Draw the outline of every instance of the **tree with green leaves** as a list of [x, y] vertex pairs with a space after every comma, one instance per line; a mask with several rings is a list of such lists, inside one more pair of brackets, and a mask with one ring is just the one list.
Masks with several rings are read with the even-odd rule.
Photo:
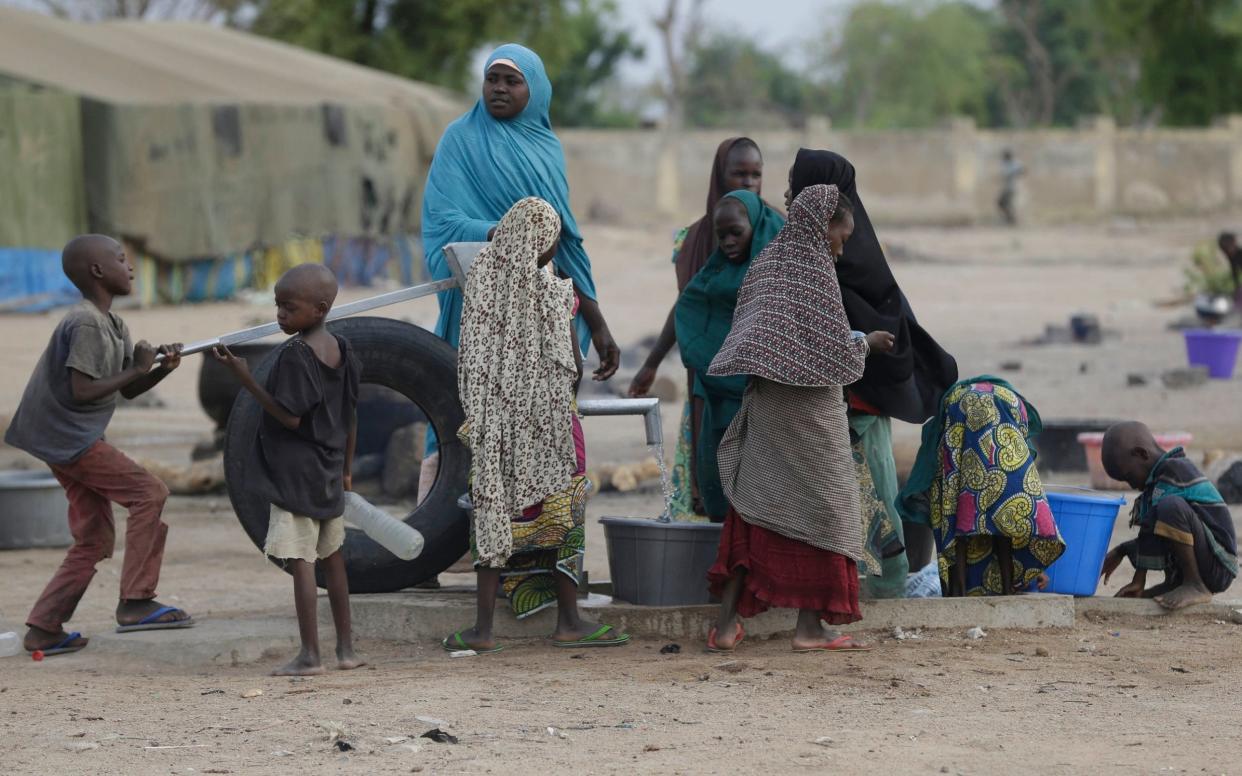
[[520, 42], [537, 51], [544, 60], [556, 96], [552, 105], [553, 120], [560, 124], [618, 123], [618, 117], [609, 115], [604, 92], [622, 59], [643, 55], [627, 30], [619, 28], [615, 0], [510, 0], [503, 4], [482, 0], [259, 0], [251, 31], [362, 64], [467, 93], [478, 88], [479, 76], [470, 69], [483, 47], [500, 42]]
[[696, 86], [686, 94], [686, 115], [688, 123], [694, 126], [769, 127], [800, 126], [809, 113], [815, 112], [822, 98], [815, 85], [787, 65], [776, 55], [763, 50], [753, 41], [739, 36], [718, 34], [710, 37], [690, 53], [689, 81]]
[[863, 2], [854, 6], [832, 43], [825, 48], [818, 64], [831, 94], [832, 119], [839, 124], [881, 128], [930, 126], [952, 115], [968, 115], [984, 121], [989, 86], [988, 59], [991, 29], [987, 12], [959, 1], [931, 5], [891, 2]]

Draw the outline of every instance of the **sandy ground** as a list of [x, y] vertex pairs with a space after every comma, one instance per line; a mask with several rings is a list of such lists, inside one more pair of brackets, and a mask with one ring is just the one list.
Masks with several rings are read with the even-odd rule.
[[[1242, 772], [1219, 721], [1237, 707], [1237, 627], [1191, 615], [1170, 621], [1087, 621], [1065, 631], [994, 633], [979, 643], [945, 632], [902, 643], [874, 633], [880, 649], [864, 656], [793, 657], [784, 641], [745, 645], [734, 667], [688, 643], [680, 656], [660, 656], [659, 643], [570, 657], [532, 642], [481, 663], [450, 663], [434, 645], [361, 644], [375, 667], [296, 683], [262, 677], [267, 663], [186, 676], [87, 653], [41, 664], [19, 659], [0, 662], [0, 761], [12, 774], [45, 770], [108, 773], [470, 772], [556, 770], [711, 773], [887, 770], [898, 773]], [[1134, 416], [1162, 429], [1192, 431], [1198, 448], [1242, 448], [1237, 379], [1170, 393], [1155, 378], [1144, 388], [1126, 388], [1128, 372], [1152, 374], [1185, 364], [1181, 337], [1166, 326], [1188, 310], [1156, 305], [1177, 295], [1189, 246], [1217, 228], [1207, 222], [1182, 222], [1146, 231], [1130, 225], [1018, 230], [889, 230], [884, 235], [895, 256], [894, 268], [922, 321], [960, 360], [963, 373], [997, 372], [1002, 362], [1020, 360], [1023, 369], [1006, 373], [1048, 418]], [[289, 579], [262, 559], [240, 530], [225, 497], [173, 498], [166, 515], [172, 526], [161, 589], [170, 601], [211, 618], [290, 610]], [[655, 333], [675, 295], [666, 253], [671, 230], [652, 233], [598, 226], [589, 231], [606, 313], [623, 348]], [[119, 410], [109, 439], [134, 455], [180, 464], [211, 429], [196, 400], [197, 365], [190, 361], [155, 391], [165, 407]], [[124, 315], [137, 338], [189, 341], [268, 318], [271, 302], [262, 297], [228, 304], [130, 311]], [[0, 344], [0, 418], [10, 413], [56, 319], [52, 316], [7, 316]], [[16, 627], [63, 554], [60, 550], [0, 552], [0, 630]], [[590, 419], [586, 428], [594, 462], [623, 462], [646, 453], [637, 419]], [[1115, 335], [1096, 347], [1019, 345], [1079, 311], [1095, 312]], [[123, 547], [103, 565], [72, 626], [89, 634], [109, 626]], [[630, 495], [604, 494], [593, 500], [589, 514], [655, 515], [661, 499], [652, 490]], [[442, 719], [461, 744], [422, 742], [419, 753], [384, 743], [384, 738], [421, 733], [434, 726], [415, 717]], [[599, 525], [590, 521], [587, 568], [595, 580], [609, 576]], [[340, 721], [356, 752], [331, 750], [317, 722]], [[434, 319], [434, 303], [418, 301], [388, 313], [426, 325]], [[0, 446], [0, 468], [35, 465], [19, 452]], [[911, 455], [918, 429], [899, 428], [898, 445]], [[670, 443], [680, 406], [667, 404], [664, 415]], [[251, 701], [238, 696], [252, 687], [266, 694]], [[65, 745], [99, 743], [80, 754]], [[345, 300], [370, 295], [351, 289]]]
[[[1172, 627], [1119, 619], [1081, 623], [1075, 630], [993, 633], [980, 642], [967, 642], [957, 633], [927, 633], [920, 641], [881, 641], [872, 654], [795, 656], [782, 641], [745, 645], [732, 661], [689, 646], [681, 655], [660, 655], [658, 643], [569, 655], [533, 643], [512, 645], [507, 652], [463, 664], [426, 645], [366, 644], [375, 667], [300, 681], [257, 677], [249, 666], [188, 675], [145, 671], [83, 655], [70, 661], [21, 664], [0, 674], [0, 752], [7, 772], [220, 774], [357, 773], [696, 773], [1091, 774], [1236, 773], [1240, 768], [1233, 734], [1224, 723], [1236, 709], [1238, 626], [1186, 619]], [[339, 723], [354, 750], [343, 754], [329, 744], [321, 722]], [[460, 737], [456, 745], [416, 738], [436, 726]], [[420, 751], [384, 741], [407, 735]], [[262, 689], [260, 698], [240, 698], [250, 689]]]

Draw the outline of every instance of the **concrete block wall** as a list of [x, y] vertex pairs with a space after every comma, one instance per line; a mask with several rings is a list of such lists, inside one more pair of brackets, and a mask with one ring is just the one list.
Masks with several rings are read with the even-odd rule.
[[996, 200], [1001, 188], [1001, 151], [1011, 148], [1027, 169], [1019, 194], [1022, 218], [1032, 222], [1100, 221], [1116, 216], [1153, 217], [1224, 212], [1242, 206], [1242, 116], [1231, 116], [1211, 128], [1168, 130], [1119, 129], [1108, 117], [1085, 122], [1080, 128], [1019, 131], [978, 129], [970, 119], [955, 119], [942, 128], [923, 130], [862, 131], [833, 129], [826, 120], [810, 121], [805, 129], [747, 132], [743, 130], [689, 131], [673, 136], [658, 130], [566, 130], [559, 133], [565, 147], [574, 208], [579, 217], [633, 224], [687, 222], [701, 215], [708, 174], [717, 143], [728, 135], [749, 134], [763, 149], [766, 165], [765, 197], [774, 204], [781, 203], [788, 169], [799, 147], [827, 148], [845, 154], [857, 166], [860, 189], [874, 218], [890, 223], [985, 224], [998, 222]]

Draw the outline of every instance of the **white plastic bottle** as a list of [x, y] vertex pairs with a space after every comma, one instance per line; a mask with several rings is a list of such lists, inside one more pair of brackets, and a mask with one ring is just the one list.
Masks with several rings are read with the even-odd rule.
[[0, 658], [7, 657], [11, 657], [20, 654], [23, 648], [21, 637], [15, 632], [0, 633]]
[[420, 554], [424, 546], [424, 538], [420, 532], [371, 504], [358, 494], [348, 490], [345, 494], [344, 517], [346, 521], [360, 528], [371, 538], [402, 560], [412, 560]]

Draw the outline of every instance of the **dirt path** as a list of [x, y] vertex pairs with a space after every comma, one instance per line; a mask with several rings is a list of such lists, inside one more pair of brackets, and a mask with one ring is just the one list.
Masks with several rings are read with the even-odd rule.
[[[512, 644], [504, 654], [455, 661], [429, 645], [363, 644], [375, 667], [295, 682], [258, 676], [250, 667], [186, 676], [111, 663], [84, 654], [69, 660], [5, 664], [0, 685], [0, 751], [8, 773], [534, 773], [741, 773], [882, 772], [899, 774], [1039, 772], [1044, 774], [1233, 773], [1240, 769], [1228, 722], [1236, 708], [1238, 627], [1185, 616], [1175, 624], [1145, 620], [1082, 621], [1073, 630], [994, 633], [974, 643], [955, 633], [930, 633], [914, 641], [880, 640], [872, 654], [795, 656], [784, 642], [746, 644], [732, 661], [687, 644], [680, 655], [659, 655], [660, 644], [639, 643], [625, 649], [565, 654], [537, 643]], [[339, 722], [354, 750], [344, 754], [330, 745], [321, 722]], [[461, 739], [457, 746], [415, 738], [438, 725]], [[384, 742], [407, 735], [420, 752]], [[241, 694], [254, 688], [264, 695], [244, 700]]]

